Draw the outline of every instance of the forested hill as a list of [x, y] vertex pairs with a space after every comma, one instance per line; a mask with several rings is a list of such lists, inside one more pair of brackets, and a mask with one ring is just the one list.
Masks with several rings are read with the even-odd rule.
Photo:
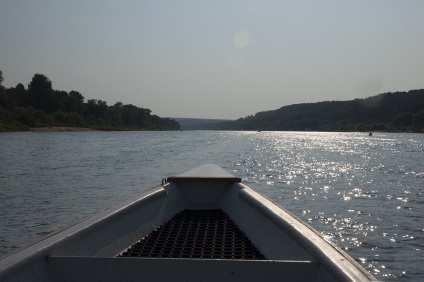
[[407, 92], [386, 93], [364, 99], [357, 99], [349, 101], [328, 101], [324, 102], [289, 105], [276, 110], [255, 113], [255, 116], [248, 116], [232, 122], [218, 123], [213, 125], [209, 125], [207, 129], [234, 130], [266, 130], [299, 131], [309, 130], [316, 131], [407, 131], [424, 132], [424, 90], [412, 90]]
[[108, 106], [106, 102], [101, 100], [89, 99], [86, 103], [82, 94], [76, 91], [69, 92], [52, 89], [52, 82], [45, 76], [41, 74], [35, 74], [29, 84], [27, 90], [20, 82], [16, 87], [7, 89], [1, 85], [3, 78], [2, 72], [0, 70], [0, 131], [8, 131], [25, 130], [32, 127], [86, 127], [94, 129], [107, 130], [178, 130], [180, 126], [175, 120], [165, 118], [161, 118], [155, 115], [151, 115], [151, 110], [139, 107], [129, 104], [125, 105], [119, 101], [112, 106]]
[[222, 122], [230, 121], [231, 120], [217, 119], [212, 119], [192, 118], [171, 118], [174, 119], [180, 124], [181, 130], [201, 130], [208, 126], [210, 124], [214, 124]]

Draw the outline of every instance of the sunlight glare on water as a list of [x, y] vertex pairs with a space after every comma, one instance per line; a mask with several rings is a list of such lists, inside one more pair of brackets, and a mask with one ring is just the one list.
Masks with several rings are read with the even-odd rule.
[[[252, 138], [253, 151], [241, 157], [236, 165], [244, 180], [321, 231], [327, 238], [358, 259], [361, 264], [377, 277], [387, 280], [413, 277], [417, 272], [423, 277], [421, 267], [418, 262], [424, 263], [423, 254], [424, 242], [423, 238], [424, 214], [422, 210], [423, 198], [423, 135], [413, 135], [405, 139], [392, 138], [390, 134], [378, 134], [371, 138], [363, 133], [261, 132], [256, 138]], [[415, 256], [417, 263], [410, 266], [408, 256]], [[394, 257], [398, 257], [396, 268], [392, 261]]]

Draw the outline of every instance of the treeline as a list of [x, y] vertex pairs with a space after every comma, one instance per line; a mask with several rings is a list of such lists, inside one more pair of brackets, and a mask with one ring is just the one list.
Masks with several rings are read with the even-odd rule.
[[52, 83], [44, 74], [35, 74], [29, 84], [27, 90], [20, 82], [16, 87], [6, 88], [1, 85], [3, 81], [3, 75], [0, 70], [0, 131], [6, 131], [25, 130], [32, 127], [50, 127], [54, 126], [81, 127], [104, 130], [178, 130], [180, 126], [175, 120], [165, 118], [161, 118], [155, 115], [151, 115], [151, 110], [139, 107], [129, 104], [125, 105], [119, 101], [112, 106], [108, 106], [106, 102], [101, 100], [90, 99], [85, 102], [85, 98], [81, 93], [74, 91], [69, 92], [52, 89]]
[[302, 131], [306, 130], [315, 131], [394, 131], [403, 132], [407, 131], [424, 132], [424, 90], [412, 90], [407, 92], [386, 93], [364, 99], [357, 99], [349, 101], [330, 101], [314, 103], [298, 104], [283, 107], [276, 110], [261, 112], [230, 122], [218, 123], [213, 125], [209, 125], [207, 129], [232, 130], [266, 130], [289, 131]]
[[231, 121], [230, 120], [220, 119], [211, 119], [191, 118], [172, 118], [174, 119], [180, 124], [181, 130], [201, 130], [208, 126], [210, 124], [214, 124], [227, 121]]

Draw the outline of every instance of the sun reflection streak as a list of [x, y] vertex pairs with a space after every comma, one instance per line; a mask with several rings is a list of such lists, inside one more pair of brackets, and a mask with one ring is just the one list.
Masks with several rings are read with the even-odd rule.
[[[256, 143], [255, 149], [244, 158], [250, 174], [245, 178], [253, 183], [264, 184], [257, 187], [270, 187], [270, 190], [263, 190], [263, 192], [281, 203], [323, 233], [325, 239], [334, 242], [350, 253], [370, 271], [382, 279], [400, 277], [400, 272], [393, 271], [393, 266], [388, 271], [386, 258], [389, 250], [399, 248], [400, 244], [408, 240], [417, 240], [417, 235], [401, 234], [401, 225], [392, 226], [382, 219], [390, 209], [402, 214], [411, 210], [414, 203], [411, 201], [413, 188], [407, 186], [407, 182], [401, 180], [406, 177], [422, 178], [423, 173], [411, 172], [404, 163], [399, 165], [388, 158], [388, 154], [384, 152], [399, 153], [399, 147], [393, 148], [395, 142], [391, 139], [370, 139], [358, 134], [283, 132], [264, 132], [253, 135], [252, 142]], [[415, 252], [422, 251], [422, 248], [410, 247]], [[391, 218], [396, 221], [396, 214]], [[417, 196], [422, 198], [420, 191]]]

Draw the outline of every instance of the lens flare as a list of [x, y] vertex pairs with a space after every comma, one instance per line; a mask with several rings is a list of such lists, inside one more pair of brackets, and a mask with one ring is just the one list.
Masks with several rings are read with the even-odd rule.
[[244, 48], [248, 45], [250, 41], [250, 37], [248, 33], [245, 31], [240, 31], [236, 33], [233, 40], [235, 45], [240, 48]]

